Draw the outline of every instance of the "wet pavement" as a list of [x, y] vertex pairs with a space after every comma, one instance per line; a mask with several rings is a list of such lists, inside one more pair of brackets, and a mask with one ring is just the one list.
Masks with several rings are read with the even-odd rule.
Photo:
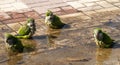
[[[57, 30], [46, 28], [48, 27], [44, 24], [44, 20], [43, 18], [36, 20], [37, 31], [33, 37], [33, 39], [27, 40], [23, 40], [21, 41], [25, 44], [30, 44], [34, 46], [34, 50], [30, 52], [27, 51], [29, 50], [25, 50], [23, 53], [15, 55], [9, 55], [6, 50], [4, 44], [5, 44], [3, 40], [4, 38], [4, 33], [7, 32], [14, 34], [16, 34], [17, 29], [23, 24], [25, 23], [23, 22], [19, 22], [15, 23], [5, 24], [0, 23], [0, 31], [1, 35], [0, 40], [0, 65], [120, 65], [120, 32], [120, 10], [116, 10], [112, 11], [108, 11], [96, 13], [89, 14], [89, 16], [87, 17], [81, 15], [76, 15], [72, 16], [73, 14], [68, 15], [64, 15], [60, 16], [62, 21], [68, 25], [65, 25], [63, 29], [59, 29]], [[103, 49], [97, 48], [96, 44], [95, 44], [93, 36], [93, 32], [94, 28], [98, 28], [96, 27], [100, 27], [114, 39], [116, 43], [114, 47], [112, 48], [107, 49]], [[19, 23], [19, 27], [18, 25]], [[17, 28], [16, 26], [17, 24]]]

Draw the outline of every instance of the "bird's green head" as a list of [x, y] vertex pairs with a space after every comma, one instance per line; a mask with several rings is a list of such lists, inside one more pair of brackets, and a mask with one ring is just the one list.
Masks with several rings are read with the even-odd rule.
[[46, 16], [52, 16], [53, 14], [53, 12], [49, 10], [46, 12]]
[[32, 18], [28, 18], [27, 21], [27, 25], [31, 27], [34, 26], [35, 22], [36, 21]]
[[14, 36], [8, 33], [5, 33], [5, 38], [8, 38], [6, 39], [10, 38], [14, 37]]
[[36, 21], [32, 18], [28, 18], [27, 21], [27, 23], [30, 23]]
[[5, 42], [12, 46], [13, 44], [14, 46], [14, 44], [17, 39], [18, 38], [16, 38], [12, 35], [8, 33], [5, 33]]
[[102, 32], [101, 28], [98, 28], [94, 29], [94, 34], [97, 34]]
[[99, 40], [102, 40], [103, 36], [103, 34], [101, 28], [98, 28], [94, 29], [94, 37]]

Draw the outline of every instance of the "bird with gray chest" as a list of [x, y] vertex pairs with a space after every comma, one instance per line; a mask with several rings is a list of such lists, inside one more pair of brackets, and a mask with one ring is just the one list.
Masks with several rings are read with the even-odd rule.
[[111, 37], [107, 35], [109, 34], [107, 34], [100, 29], [101, 28], [97, 28], [95, 29], [94, 30], [94, 35], [95, 41], [97, 46], [101, 48], [109, 48], [113, 46], [114, 42], [114, 40], [110, 38]]
[[55, 14], [54, 15], [52, 11], [48, 10], [46, 13], [45, 22], [45, 24], [49, 27], [53, 29], [58, 29], [62, 28], [65, 24], [61, 22], [60, 18], [56, 15]]

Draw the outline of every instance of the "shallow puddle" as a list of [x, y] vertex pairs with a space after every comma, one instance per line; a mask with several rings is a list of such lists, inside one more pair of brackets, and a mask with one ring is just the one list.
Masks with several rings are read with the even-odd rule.
[[[120, 33], [120, 15], [119, 15], [114, 11], [112, 12], [104, 12], [95, 14], [91, 14], [90, 17], [92, 17], [91, 19], [85, 20], [74, 17], [73, 18], [77, 20], [73, 20], [70, 17], [69, 21], [62, 19], [67, 25], [62, 29], [56, 30], [52, 29], [48, 29], [44, 24], [41, 25], [42, 22], [37, 21], [37, 28], [38, 28], [36, 33], [33, 37], [33, 39], [28, 40], [26, 39], [21, 41], [25, 44], [29, 44], [33, 46], [34, 50], [27, 50], [25, 49], [23, 53], [9, 56], [5, 50], [5, 48], [0, 49], [0, 65], [119, 65], [120, 63]], [[116, 43], [114, 47], [109, 49], [103, 49], [97, 48], [97, 47], [94, 41], [93, 35], [93, 31], [95, 27], [100, 27], [114, 39], [116, 40]], [[5, 43], [1, 40], [0, 39], [1, 44], [3, 44]]]

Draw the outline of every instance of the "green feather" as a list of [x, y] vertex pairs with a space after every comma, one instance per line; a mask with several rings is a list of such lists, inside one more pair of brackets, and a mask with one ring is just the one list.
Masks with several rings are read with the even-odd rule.
[[21, 27], [20, 28], [18, 31], [18, 33], [20, 36], [27, 35], [30, 33], [30, 29], [29, 26], [25, 25]]

